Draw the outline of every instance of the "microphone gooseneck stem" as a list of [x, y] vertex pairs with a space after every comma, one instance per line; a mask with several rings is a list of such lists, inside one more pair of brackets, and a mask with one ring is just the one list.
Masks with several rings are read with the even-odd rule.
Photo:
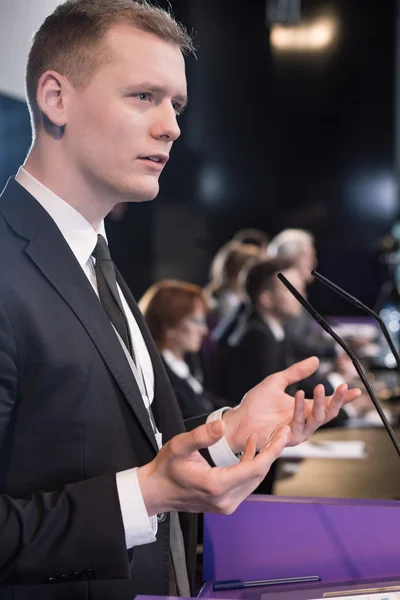
[[350, 358], [372, 401], [392, 442], [400, 458], [400, 444], [374, 392], [362, 367], [354, 352], [334, 330], [330, 326], [318, 312], [297, 290], [280, 272], [277, 276], [280, 280], [294, 296], [315, 321], [338, 343]]

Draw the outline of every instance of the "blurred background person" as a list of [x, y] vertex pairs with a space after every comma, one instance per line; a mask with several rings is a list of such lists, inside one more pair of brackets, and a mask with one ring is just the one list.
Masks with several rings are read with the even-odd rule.
[[297, 268], [307, 285], [314, 280], [310, 272], [318, 267], [316, 250], [314, 243], [314, 238], [310, 232], [300, 229], [285, 229], [269, 241], [267, 251], [267, 255], [271, 258], [278, 257], [284, 259], [290, 260], [295, 268]]
[[260, 250], [265, 251], [267, 250], [269, 239], [268, 235], [260, 229], [254, 228], [245, 228], [237, 231], [232, 237], [232, 241], [238, 241], [244, 243], [253, 244], [259, 246]]
[[[272, 258], [278, 258], [290, 261], [302, 280], [303, 295], [307, 295], [307, 286], [314, 281], [311, 272], [318, 267], [317, 255], [314, 242], [314, 238], [308, 231], [300, 229], [285, 229], [272, 239], [267, 249], [267, 255]], [[292, 339], [292, 349], [294, 356], [303, 358], [314, 354], [319, 358], [333, 358], [336, 354], [334, 341], [329, 337], [325, 336], [322, 330], [304, 309], [300, 308], [298, 314], [287, 320], [287, 326], [290, 330]]]
[[[291, 319], [298, 317], [303, 308], [296, 299], [276, 276], [281, 271], [304, 296], [305, 292], [305, 279], [291, 261], [278, 258], [255, 262], [249, 268], [244, 281], [244, 286], [248, 300], [248, 307], [238, 319], [234, 328], [218, 347], [218, 363], [216, 379], [216, 392], [225, 398], [232, 406], [238, 403], [246, 392], [267, 376], [284, 369], [296, 362], [291, 328], [287, 326]], [[293, 394], [301, 387], [308, 397], [318, 382], [322, 383], [328, 395], [339, 385], [356, 376], [354, 368], [346, 363], [340, 364], [342, 372], [331, 372], [322, 377], [320, 375], [304, 380], [299, 388], [291, 388], [287, 391]], [[357, 416], [357, 410], [353, 406], [349, 411], [341, 410], [337, 418], [331, 422], [331, 426], [341, 426], [351, 417]]]
[[244, 287], [248, 300], [248, 308], [236, 322], [235, 326], [219, 346], [220, 357], [217, 378], [217, 390], [233, 405], [237, 404], [246, 392], [265, 377], [277, 371], [281, 371], [294, 362], [290, 342], [285, 331], [285, 323], [289, 318], [298, 316], [302, 307], [288, 290], [277, 278], [277, 273], [282, 272], [300, 292], [304, 294], [305, 284], [304, 279], [290, 261], [278, 258], [257, 262], [249, 267], [244, 283]]
[[[248, 310], [244, 311], [237, 320], [235, 327], [224, 344], [219, 346], [219, 357], [216, 380], [217, 390], [232, 406], [239, 403], [247, 391], [253, 387], [265, 377], [275, 372], [283, 370], [294, 362], [291, 356], [290, 343], [284, 331], [285, 318], [299, 315], [301, 306], [289, 291], [275, 276], [282, 271], [302, 293], [305, 284], [304, 279], [288, 260], [272, 259], [267, 261], [258, 261], [249, 268], [245, 281], [245, 289], [249, 303]], [[254, 493], [272, 494], [278, 461], [276, 462], [267, 476]], [[295, 394], [298, 388], [294, 385], [287, 388], [288, 394]], [[311, 392], [308, 386], [304, 391]]]
[[220, 337], [219, 331], [221, 327], [225, 330], [227, 322], [230, 331], [246, 307], [245, 295], [239, 274], [254, 260], [265, 255], [266, 245], [266, 235], [258, 230], [245, 229], [235, 233], [239, 238], [248, 239], [249, 232], [257, 238], [257, 243], [244, 242], [234, 239], [224, 244], [218, 251], [212, 261], [210, 269], [210, 281], [204, 289], [204, 293], [208, 299], [211, 308], [207, 320], [210, 334], [204, 337], [200, 354], [200, 358], [207, 388], [216, 393], [215, 375], [218, 361], [216, 340]]
[[186, 282], [171, 280], [163, 280], [151, 286], [140, 300], [139, 305], [162, 357], [169, 378], [175, 392], [184, 420], [213, 410], [214, 406], [224, 406], [224, 402], [212, 396], [204, 390], [202, 374], [200, 364], [196, 359], [204, 337], [208, 331], [206, 319], [208, 306], [204, 293], [200, 287]]
[[211, 323], [211, 327], [232, 314], [241, 304], [243, 300], [242, 290], [238, 280], [239, 274], [249, 260], [260, 255], [262, 249], [257, 245], [232, 240], [221, 247], [212, 261], [210, 269], [210, 281], [205, 290], [206, 294], [210, 297], [213, 304], [213, 319], [214, 323]]

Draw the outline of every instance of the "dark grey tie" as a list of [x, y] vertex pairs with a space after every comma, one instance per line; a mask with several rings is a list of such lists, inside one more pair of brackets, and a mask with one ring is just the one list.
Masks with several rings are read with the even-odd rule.
[[[135, 359], [129, 326], [117, 287], [115, 268], [106, 242], [103, 236], [97, 235], [97, 242], [93, 255], [96, 261], [95, 266], [95, 272], [100, 300], [111, 322], [114, 326], [130, 353], [133, 359]], [[177, 591], [179, 596], [190, 597], [190, 588], [187, 574], [185, 552], [183, 536], [179, 521], [178, 513], [174, 512], [170, 512], [170, 546], [174, 577]]]
[[98, 291], [101, 303], [107, 314], [111, 322], [114, 326], [135, 361], [130, 331], [127, 319], [117, 287], [116, 277], [114, 264], [111, 258], [108, 246], [103, 236], [99, 234], [97, 237], [97, 244], [93, 252], [95, 260], [95, 271]]

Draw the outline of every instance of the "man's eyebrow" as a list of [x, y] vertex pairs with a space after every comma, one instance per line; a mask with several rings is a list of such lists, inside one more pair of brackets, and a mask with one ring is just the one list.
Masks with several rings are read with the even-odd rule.
[[[125, 93], [137, 93], [141, 91], [145, 92], [146, 91], [157, 94], [168, 95], [166, 88], [149, 83], [145, 82], [140, 82], [142, 83], [132, 84], [127, 86], [124, 90]], [[173, 100], [179, 102], [181, 105], [182, 110], [187, 106], [188, 98], [186, 94], [181, 94], [177, 94], [172, 96]]]

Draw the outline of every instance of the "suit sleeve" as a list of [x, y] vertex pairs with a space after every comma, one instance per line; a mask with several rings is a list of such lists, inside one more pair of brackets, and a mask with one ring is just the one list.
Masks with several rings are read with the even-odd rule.
[[[49, 492], [34, 491], [26, 498], [15, 498], [0, 493], [0, 585], [37, 584], [45, 582], [51, 578], [57, 580], [74, 576], [80, 578], [129, 578], [129, 571], [123, 524], [114, 473], [67, 485], [63, 488]], [[5, 442], [10, 433], [10, 423], [19, 402], [18, 354], [11, 325], [4, 306], [0, 300], [0, 465], [5, 452]], [[0, 467], [0, 486], [2, 472]]]

